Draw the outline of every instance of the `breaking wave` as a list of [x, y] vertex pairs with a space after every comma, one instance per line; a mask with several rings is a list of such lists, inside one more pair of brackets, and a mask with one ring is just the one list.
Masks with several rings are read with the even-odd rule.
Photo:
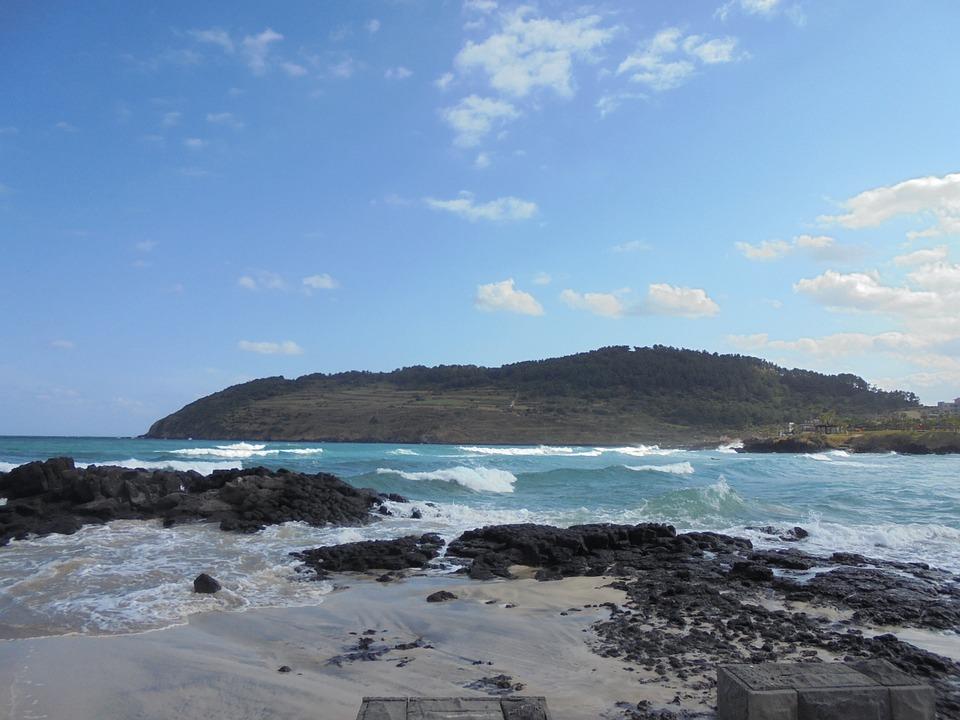
[[737, 440], [732, 442], [718, 446], [715, 451], [721, 453], [732, 454], [743, 448], [745, 446], [741, 440]]
[[420, 454], [413, 450], [408, 449], [404, 448], [399, 448], [386, 452], [390, 455], [405, 456], [417, 456]]
[[0, 462], [0, 472], [8, 472], [19, 466], [11, 463], [4, 462]]
[[549, 456], [572, 457], [576, 456], [587, 457], [597, 457], [603, 452], [599, 449], [575, 449], [571, 447], [542, 445], [526, 447], [497, 447], [475, 446], [460, 446], [459, 449], [472, 454], [494, 456], [535, 456], [540, 457]]
[[163, 460], [146, 461], [134, 458], [129, 459], [104, 461], [95, 463], [76, 463], [76, 467], [85, 468], [92, 465], [107, 466], [115, 466], [133, 469], [192, 471], [207, 475], [217, 470], [228, 470], [242, 468], [241, 464], [233, 462], [218, 462]]
[[185, 448], [168, 451], [172, 454], [190, 457], [214, 457], [240, 459], [245, 459], [255, 457], [274, 457], [282, 454], [299, 455], [316, 455], [324, 452], [323, 448], [277, 448], [267, 449], [266, 444], [253, 444], [240, 442], [229, 445], [221, 445], [210, 448]]
[[693, 474], [695, 471], [690, 462], [675, 463], [662, 465], [643, 465], [637, 466], [625, 465], [624, 467], [632, 471], [639, 472], [649, 471], [681, 475], [686, 475]]
[[376, 474], [393, 474], [410, 481], [441, 481], [453, 483], [477, 492], [512, 493], [517, 479], [512, 473], [502, 470], [481, 467], [473, 468], [460, 466], [451, 468], [422, 472], [409, 472], [386, 468], [377, 468]]

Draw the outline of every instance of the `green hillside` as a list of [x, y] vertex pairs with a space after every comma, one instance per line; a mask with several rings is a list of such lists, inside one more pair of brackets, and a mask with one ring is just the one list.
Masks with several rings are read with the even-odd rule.
[[557, 358], [522, 362], [491, 368], [468, 365], [405, 368], [386, 373], [356, 371], [326, 375], [313, 374], [290, 380], [275, 376], [237, 385], [196, 401], [153, 424], [146, 437], [177, 438], [483, 443], [550, 443], [693, 442], [829, 413], [846, 418], [874, 417], [919, 404], [913, 393], [880, 391], [853, 374], [827, 375], [804, 370], [788, 370], [757, 358], [655, 346], [643, 348], [618, 346]]

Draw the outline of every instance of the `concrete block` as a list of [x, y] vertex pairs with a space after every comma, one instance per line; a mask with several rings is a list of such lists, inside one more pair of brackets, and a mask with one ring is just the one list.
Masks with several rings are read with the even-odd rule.
[[487, 698], [481, 697], [415, 698], [365, 697], [356, 720], [551, 720], [544, 697], [511, 696], [504, 698]]
[[718, 720], [935, 720], [934, 691], [885, 661], [875, 660], [848, 665], [837, 663], [766, 663], [754, 665], [729, 665], [718, 667]]
[[872, 687], [848, 687], [798, 690], [798, 720], [890, 720], [889, 692], [882, 686]]

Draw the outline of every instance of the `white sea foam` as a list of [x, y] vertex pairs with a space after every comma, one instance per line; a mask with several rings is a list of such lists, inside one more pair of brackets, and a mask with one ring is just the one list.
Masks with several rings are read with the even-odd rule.
[[728, 454], [735, 454], [737, 450], [741, 449], [745, 446], [741, 440], [738, 440], [721, 445], [716, 448], [716, 452]]
[[275, 457], [283, 454], [300, 455], [316, 455], [324, 452], [323, 448], [277, 448], [267, 449], [266, 444], [251, 444], [243, 442], [233, 444], [199, 448], [185, 448], [168, 451], [173, 454], [189, 457], [217, 457], [222, 458], [245, 459], [256, 457]]
[[572, 457], [596, 457], [602, 453], [602, 449], [575, 449], [571, 447], [559, 446], [549, 446], [542, 445], [538, 446], [502, 447], [474, 446], [460, 446], [460, 450], [474, 454], [493, 456], [531, 456], [542, 457], [549, 456]]
[[133, 469], [151, 469], [185, 471], [194, 471], [206, 476], [216, 470], [224, 470], [237, 469], [241, 467], [240, 463], [230, 462], [188, 461], [162, 460], [147, 461], [134, 458], [104, 461], [94, 463], [76, 463], [77, 467], [84, 468], [94, 465], [123, 467]]
[[671, 455], [681, 451], [677, 449], [662, 449], [657, 445], [647, 446], [642, 444], [637, 446], [631, 446], [611, 448], [596, 448], [602, 451], [626, 455], [636, 457], [644, 457], [652, 455]]
[[0, 472], [8, 472], [19, 466], [11, 463], [4, 462], [0, 462]]
[[831, 456], [845, 458], [850, 456], [849, 452], [841, 449], [832, 450], [827, 453]]
[[625, 468], [633, 471], [640, 472], [649, 471], [681, 475], [686, 475], [693, 474], [695, 471], [690, 462], [675, 463], [662, 465], [641, 465], [637, 466], [625, 465]]
[[411, 481], [428, 481], [435, 480], [455, 483], [472, 490], [479, 492], [512, 493], [517, 479], [512, 473], [503, 470], [482, 467], [474, 468], [460, 466], [456, 467], [424, 472], [409, 472], [386, 468], [380, 468], [376, 470], [377, 474], [394, 474]]
[[806, 453], [803, 457], [814, 460], [822, 462], [832, 462], [833, 458], [826, 453]]
[[389, 451], [385, 454], [391, 455], [404, 456], [417, 456], [420, 454], [413, 450], [408, 449], [404, 448], [399, 448]]

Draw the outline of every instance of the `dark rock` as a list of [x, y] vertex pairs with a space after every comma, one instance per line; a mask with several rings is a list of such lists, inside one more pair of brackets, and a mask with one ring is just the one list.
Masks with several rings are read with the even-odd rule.
[[291, 554], [316, 571], [318, 577], [324, 577], [331, 572], [364, 571], [376, 569], [397, 571], [408, 568], [423, 568], [439, 554], [445, 543], [439, 535], [429, 533], [421, 536], [408, 536], [392, 540], [361, 541], [334, 546], [317, 548]]
[[411, 512], [411, 518], [416, 519], [422, 519], [422, 512], [419, 507], [414, 507]]
[[772, 569], [760, 564], [748, 561], [736, 561], [733, 565], [730, 571], [731, 576], [739, 577], [750, 580], [768, 580], [773, 577], [773, 573]]
[[375, 492], [362, 492], [328, 474], [307, 475], [280, 470], [249, 468], [221, 471], [204, 476], [192, 471], [138, 470], [109, 466], [92, 466], [78, 470], [70, 458], [55, 458], [26, 464], [0, 475], [0, 496], [8, 498], [7, 506], [0, 506], [0, 544], [31, 534], [41, 535], [53, 532], [73, 532], [82, 525], [118, 519], [144, 519], [163, 518], [165, 527], [184, 519], [219, 522], [221, 529], [242, 532], [255, 532], [267, 525], [298, 520], [313, 525], [358, 525], [373, 521], [371, 511], [383, 502]]
[[290, 666], [284, 665], [278, 668], [278, 673], [288, 673], [292, 672], [292, 668]]
[[441, 590], [433, 593], [426, 597], [426, 602], [435, 603], [458, 599], [455, 594], [445, 590]]
[[196, 577], [193, 583], [194, 593], [211, 594], [218, 592], [222, 587], [218, 581], [206, 573], [202, 573]]

